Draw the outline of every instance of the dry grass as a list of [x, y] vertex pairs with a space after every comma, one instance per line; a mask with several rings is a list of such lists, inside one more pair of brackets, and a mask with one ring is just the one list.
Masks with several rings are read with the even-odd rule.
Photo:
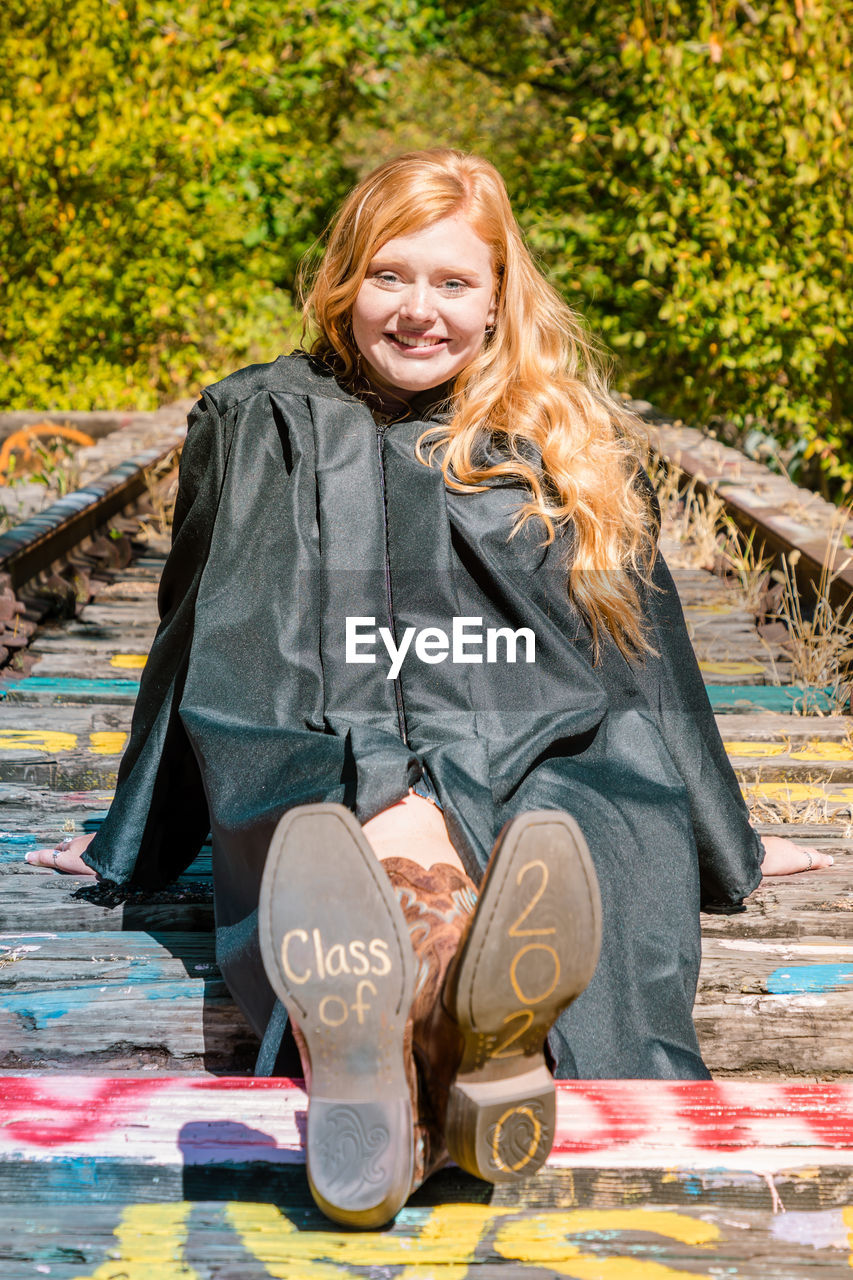
[[150, 537], [162, 537], [170, 532], [172, 524], [178, 485], [178, 473], [177, 468], [181, 450], [177, 446], [160, 462], [145, 469], [144, 479], [151, 512], [141, 517], [137, 536], [143, 540]]
[[[683, 471], [654, 454], [648, 469], [661, 503], [663, 530], [681, 544], [673, 563], [674, 567], [722, 569], [741, 591], [744, 606], [757, 617], [774, 583], [781, 600], [769, 619], [785, 624], [788, 637], [781, 643], [792, 669], [785, 680], [780, 679], [771, 647], [765, 642], [776, 686], [791, 683], [804, 686], [804, 697], [795, 710], [804, 715], [839, 714], [848, 703], [853, 656], [853, 594], [840, 609], [830, 603], [831, 589], [841, 573], [853, 560], [853, 554], [837, 565], [851, 515], [851, 508], [840, 509], [833, 518], [819, 582], [810, 588], [813, 603], [797, 584], [796, 566], [799, 552], [781, 558], [781, 568], [771, 572], [773, 558], [755, 546], [755, 531], [746, 536], [726, 513], [724, 503], [712, 488], [705, 494], [697, 493], [695, 482], [686, 483]], [[828, 712], [809, 690], [820, 690], [828, 695], [831, 704]]]
[[796, 571], [797, 553], [782, 558], [781, 570], [775, 576], [782, 586], [782, 594], [775, 618], [789, 629], [785, 647], [792, 665], [792, 683], [827, 690], [837, 715], [848, 701], [850, 692], [849, 681], [853, 657], [852, 594], [839, 609], [832, 605], [830, 596], [833, 585], [853, 560], [853, 556], [848, 556], [836, 566], [850, 513], [848, 508], [839, 510], [834, 516], [818, 583], [812, 584], [813, 606], [804, 610], [803, 594], [798, 587]]
[[763, 542], [757, 553], [754, 546], [756, 529], [746, 536], [729, 515], [724, 515], [722, 527], [723, 538], [719, 548], [719, 554], [728, 572], [734, 579], [742, 594], [745, 607], [754, 614], [758, 614], [770, 582], [770, 570], [774, 559], [772, 555], [766, 556]]
[[718, 554], [718, 533], [725, 514], [725, 504], [712, 487], [704, 493], [698, 491], [696, 480], [686, 480], [684, 472], [658, 455], [653, 453], [648, 469], [661, 507], [662, 531], [680, 544], [677, 557], [671, 557], [673, 567], [688, 568], [713, 568]]
[[[843, 839], [853, 838], [853, 807], [835, 804], [831, 806], [827, 797], [813, 797], [799, 800], [784, 796], [771, 798], [755, 795], [753, 788], [762, 783], [760, 768], [749, 783], [738, 779], [753, 824], [784, 824], [837, 826], [844, 823]], [[820, 785], [826, 781], [811, 774], [804, 778], [798, 775], [787, 779], [774, 776], [771, 780], [774, 786], [797, 785], [803, 784]]]

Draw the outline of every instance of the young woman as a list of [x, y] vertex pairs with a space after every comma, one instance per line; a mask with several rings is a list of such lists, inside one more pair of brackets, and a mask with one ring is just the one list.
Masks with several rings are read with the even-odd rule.
[[[827, 856], [780, 839], [757, 840], [719, 737], [668, 570], [656, 550], [657, 504], [638, 460], [638, 422], [609, 395], [599, 359], [581, 324], [532, 263], [497, 171], [479, 157], [439, 148], [392, 159], [360, 182], [339, 211], [305, 305], [315, 336], [311, 350], [239, 371], [205, 391], [190, 417], [170, 554], [160, 588], [161, 625], [150, 653], [113, 804], [100, 832], [30, 857], [56, 869], [154, 888], [181, 874], [212, 830], [218, 964], [273, 1062], [288, 1010], [309, 1088], [308, 1173], [317, 1203], [333, 1218], [366, 1226], [387, 1220], [448, 1149], [462, 1167], [493, 1181], [527, 1176], [548, 1156], [554, 1124], [553, 1076], [706, 1078], [691, 1017], [700, 957], [699, 909], [735, 911], [762, 877], [828, 865]], [[273, 1070], [288, 1067], [285, 1044]]]

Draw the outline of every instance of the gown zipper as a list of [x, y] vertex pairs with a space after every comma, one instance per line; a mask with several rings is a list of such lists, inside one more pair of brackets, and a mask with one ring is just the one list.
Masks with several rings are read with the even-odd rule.
[[[389, 628], [396, 644], [397, 640], [394, 622], [388, 535], [385, 474], [383, 450], [384, 439], [389, 423], [377, 423], [377, 438], [384, 537], [384, 557], [386, 598]], [[408, 746], [407, 729], [400, 676], [397, 676], [394, 681], [398, 726], [403, 743]]]

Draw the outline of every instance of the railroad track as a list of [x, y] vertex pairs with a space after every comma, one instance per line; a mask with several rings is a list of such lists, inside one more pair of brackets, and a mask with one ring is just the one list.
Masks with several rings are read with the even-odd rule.
[[[666, 1277], [697, 1273], [791, 1276], [847, 1270], [847, 1233], [853, 1230], [853, 718], [795, 714], [804, 691], [772, 681], [787, 675], [785, 646], [757, 635], [754, 615], [733, 583], [700, 568], [673, 571], [722, 734], [763, 833], [788, 832], [833, 850], [833, 870], [769, 882], [757, 890], [743, 915], [703, 917], [703, 964], [695, 1018], [714, 1084], [583, 1082], [561, 1084], [558, 1139], [548, 1167], [521, 1192], [492, 1190], [452, 1169], [437, 1175], [387, 1233], [332, 1232], [310, 1203], [300, 1163], [304, 1095], [293, 1082], [250, 1078], [258, 1046], [230, 999], [214, 961], [209, 847], [175, 884], [156, 894], [112, 895], [104, 887], [25, 865], [23, 854], [73, 831], [95, 830], [108, 807], [144, 660], [156, 627], [156, 590], [168, 543], [133, 506], [150, 497], [152, 464], [166, 487], [175, 441], [115, 469], [102, 481], [0, 538], [0, 575], [5, 574], [6, 623], [27, 643], [9, 648], [0, 701], [0, 1088], [9, 1125], [0, 1141], [0, 1276], [88, 1280], [352, 1276], [573, 1275]], [[798, 549], [818, 572], [820, 531], [811, 497], [799, 525], [791, 494], [741, 460], [742, 492], [776, 495], [755, 518], [768, 545], [784, 519], [787, 554]], [[657, 447], [705, 485], [715, 477], [695, 438], [680, 428], [657, 426]], [[733, 474], [732, 460], [715, 445], [717, 477]], [[777, 1216], [778, 1200], [809, 1215]], [[72, 609], [83, 589], [92, 599]]]

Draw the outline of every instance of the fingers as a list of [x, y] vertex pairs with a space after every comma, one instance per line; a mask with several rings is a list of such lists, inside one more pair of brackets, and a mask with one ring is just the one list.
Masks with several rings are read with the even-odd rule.
[[787, 837], [779, 837], [768, 836], [762, 838], [765, 854], [761, 867], [764, 876], [781, 876], [828, 869], [835, 863], [832, 855], [813, 846], [802, 846]]
[[65, 839], [53, 848], [43, 848], [28, 852], [25, 856], [25, 860], [29, 865], [42, 866], [66, 874], [95, 877], [97, 873], [83, 861], [81, 855], [93, 838], [92, 834]]
[[799, 847], [799, 853], [803, 857], [805, 864], [802, 869], [806, 871], [824, 869], [834, 865], [834, 858], [829, 854], [813, 847]]

